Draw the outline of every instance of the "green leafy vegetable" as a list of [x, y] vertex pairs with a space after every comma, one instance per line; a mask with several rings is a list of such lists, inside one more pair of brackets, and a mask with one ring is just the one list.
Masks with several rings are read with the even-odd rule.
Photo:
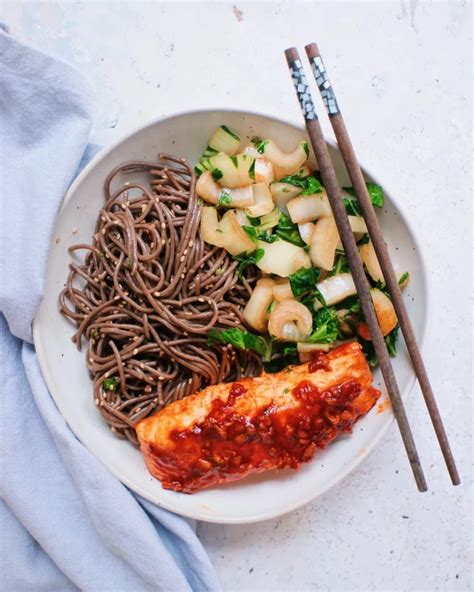
[[221, 125], [220, 127], [227, 133], [236, 140], [240, 142], [240, 138], [225, 125]]
[[223, 190], [220, 195], [217, 205], [217, 207], [224, 207], [229, 206], [232, 202], [232, 198], [230, 194], [227, 191]]
[[214, 168], [212, 171], [212, 176], [213, 178], [216, 182], [223, 177], [223, 174], [221, 170], [217, 168]]
[[368, 234], [366, 232], [357, 243], [358, 245], [362, 245], [367, 244], [370, 242], [370, 238]]
[[399, 327], [397, 326], [385, 337], [385, 341], [387, 348], [390, 357], [396, 357], [397, 353], [397, 341], [398, 337]]
[[293, 274], [288, 277], [293, 294], [297, 299], [309, 294], [314, 294], [318, 280], [319, 282], [320, 270], [317, 268], [312, 267], [310, 268], [302, 268]]
[[336, 309], [342, 309], [347, 310], [352, 313], [359, 313], [361, 310], [361, 306], [359, 298], [356, 294], [352, 296], [350, 296], [339, 303], [335, 305]]
[[359, 341], [362, 347], [362, 350], [370, 367], [374, 367], [378, 365], [378, 361], [372, 341], [366, 341], [360, 338], [359, 337]]
[[309, 176], [305, 177], [300, 175], [289, 175], [280, 180], [281, 183], [287, 183], [297, 187], [303, 189], [301, 195], [308, 195], [320, 193], [322, 192], [323, 188], [320, 182], [313, 176]]
[[360, 206], [357, 200], [349, 197], [345, 197], [344, 196], [343, 201], [346, 211], [348, 215], [356, 216], [360, 216], [361, 215], [361, 211]]
[[249, 221], [251, 225], [251, 226], [258, 227], [260, 224], [260, 218], [258, 217], [253, 217], [255, 218], [249, 217], [248, 216]]
[[403, 285], [409, 278], [410, 275], [409, 272], [406, 272], [402, 274], [398, 281], [399, 285]]
[[382, 187], [376, 184], [368, 182], [366, 184], [367, 188], [372, 204], [377, 207], [382, 208], [384, 203], [383, 191]]
[[318, 311], [313, 320], [313, 331], [307, 341], [310, 343], [331, 343], [337, 339], [339, 331], [338, 330], [338, 319], [336, 311], [334, 308], [327, 307]]
[[257, 144], [256, 149], [259, 154], [263, 154], [265, 150], [266, 145], [269, 143], [269, 140], [262, 140]]
[[266, 360], [270, 360], [272, 353], [272, 343], [271, 338], [256, 335], [238, 328], [232, 328], [221, 331], [217, 330], [210, 330], [208, 333], [208, 345], [211, 346], [218, 343], [230, 344], [242, 350], [251, 350], [261, 355]]
[[308, 144], [307, 142], [303, 142], [301, 145], [306, 154], [306, 156], [309, 156], [309, 149]]
[[310, 195], [314, 194], [321, 193], [323, 188], [322, 187], [321, 183], [314, 177], [311, 176], [306, 178], [306, 188], [303, 190], [302, 195]]
[[253, 180], [255, 181], [255, 165], [256, 161], [257, 160], [253, 159], [251, 164], [249, 168], [249, 177]]
[[219, 179], [222, 179], [223, 175], [222, 176], [222, 171], [219, 169], [212, 169], [212, 177], [214, 180], [215, 181], [219, 181]]
[[237, 269], [237, 274], [240, 280], [243, 281], [243, 273], [246, 268], [250, 265], [258, 263], [264, 255], [264, 249], [259, 248], [254, 251], [250, 253], [245, 252], [239, 255], [234, 256], [234, 259], [240, 262], [240, 263]]
[[329, 273], [328, 276], [332, 276], [341, 273], [349, 271], [349, 267], [347, 259], [345, 255], [339, 255], [332, 269]]
[[278, 240], [278, 236], [276, 234], [272, 234], [270, 231], [266, 230], [262, 232], [258, 235], [259, 240], [269, 243], [272, 243]]
[[[378, 361], [374, 346], [372, 341], [366, 341], [360, 338], [359, 339], [360, 344], [361, 342], [362, 349], [369, 365], [372, 367], [378, 366]], [[399, 330], [399, 325], [394, 329], [384, 338], [388, 353], [389, 353], [390, 357], [396, 357], [397, 353], [397, 342]]]
[[247, 226], [246, 225], [242, 226], [242, 228], [255, 244], [258, 240], [258, 234], [257, 229], [253, 226]]
[[229, 156], [230, 159], [235, 167], [236, 168], [238, 168], [238, 160], [236, 156]]
[[[376, 184], [368, 182], [366, 185], [372, 205], [380, 208], [383, 207], [384, 199], [382, 187]], [[343, 199], [347, 214], [361, 216], [361, 210], [357, 200], [346, 197]], [[347, 187], [342, 189], [347, 193], [355, 197], [356, 195], [353, 187]]]
[[116, 377], [112, 377], [104, 380], [102, 384], [102, 387], [104, 391], [114, 391], [119, 381], [120, 380]]
[[299, 357], [295, 343], [285, 343], [273, 342], [272, 360], [263, 363], [265, 372], [270, 373], [278, 372], [290, 365], [297, 364], [299, 363]]
[[276, 235], [280, 238], [297, 246], [303, 247], [305, 244], [301, 237], [299, 233], [298, 226], [292, 222], [283, 212], [280, 212], [278, 225], [276, 228]]

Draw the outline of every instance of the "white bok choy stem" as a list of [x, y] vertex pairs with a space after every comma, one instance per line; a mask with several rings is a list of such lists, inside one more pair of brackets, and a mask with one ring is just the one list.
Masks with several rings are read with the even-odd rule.
[[278, 240], [272, 243], [267, 243], [262, 241], [258, 241], [258, 247], [264, 251], [262, 258], [257, 262], [257, 266], [265, 273], [277, 275], [281, 277], [287, 277], [297, 271], [302, 267], [306, 268], [311, 267], [311, 261], [308, 255], [303, 248], [294, 245], [284, 240]]
[[277, 304], [270, 314], [268, 321], [268, 331], [275, 339], [294, 342], [303, 341], [311, 334], [313, 320], [311, 313], [307, 307], [295, 300], [286, 300]]
[[264, 183], [268, 185], [274, 181], [275, 177], [274, 168], [272, 163], [263, 158], [256, 158], [254, 171], [255, 175], [255, 183]]
[[295, 299], [292, 291], [291, 286], [288, 280], [283, 281], [281, 280], [276, 280], [275, 285], [273, 289], [274, 299], [279, 302], [286, 300], [291, 300]]
[[333, 268], [336, 249], [340, 239], [334, 218], [330, 217], [326, 217], [318, 220], [315, 225], [311, 239], [309, 255], [314, 266], [319, 267], [329, 272]]
[[275, 174], [277, 179], [293, 174], [298, 171], [307, 160], [307, 142], [301, 142], [293, 152], [286, 153], [281, 150], [273, 140], [264, 143], [263, 153], [264, 157], [272, 163], [275, 170]]
[[[345, 272], [329, 277], [322, 281], [317, 283], [316, 287], [324, 300], [327, 306], [334, 305], [348, 297], [356, 294], [357, 292], [353, 279], [351, 274]], [[321, 303], [316, 297], [314, 305], [316, 309], [323, 307]]]
[[253, 192], [254, 204], [246, 209], [246, 213], [251, 217], [259, 217], [269, 213], [274, 209], [274, 203], [268, 186], [264, 183], [256, 183], [251, 186], [252, 192]]
[[257, 245], [242, 228], [233, 210], [228, 210], [218, 223], [217, 210], [211, 207], [204, 207], [201, 216], [201, 224], [200, 229], [203, 240], [209, 244], [224, 248], [232, 255], [238, 255], [244, 252], [250, 252], [255, 250]]
[[[379, 326], [384, 336], [388, 335], [397, 325], [398, 321], [394, 307], [389, 297], [380, 290], [375, 288], [370, 291]], [[365, 340], [371, 340], [370, 333], [367, 324], [361, 324], [357, 329], [358, 334]]]
[[202, 239], [208, 244], [220, 247], [225, 247], [225, 238], [223, 233], [219, 226], [219, 222], [216, 208], [211, 207], [202, 207], [200, 229]]
[[[360, 246], [359, 251], [362, 260], [368, 273], [374, 281], [385, 283], [384, 277], [374, 249], [373, 244], [370, 242]], [[409, 279], [409, 274], [395, 270], [399, 283], [404, 277], [404, 281], [400, 284], [401, 288], [406, 287]]]
[[196, 192], [199, 197], [212, 205], [218, 205], [228, 207], [244, 208], [253, 205], [254, 198], [251, 186], [232, 189], [227, 187], [222, 187], [214, 180], [210, 171], [205, 171], [199, 178], [196, 185]]
[[302, 240], [308, 245], [312, 244], [311, 243], [311, 239], [315, 224], [311, 222], [306, 222], [308, 223], [298, 224], [298, 230]]
[[253, 181], [252, 169], [256, 160], [252, 157], [244, 154], [240, 154], [233, 156], [229, 156], [221, 151], [216, 155], [211, 157], [209, 160], [213, 168], [219, 170], [222, 176], [218, 181], [221, 185], [232, 189], [251, 185]]
[[288, 211], [287, 206], [288, 202], [297, 196], [302, 192], [302, 189], [293, 185], [288, 183], [275, 182], [270, 185], [272, 196], [276, 206], [288, 216]]
[[325, 217], [332, 217], [332, 211], [325, 191], [321, 192], [322, 193], [310, 195], [301, 195], [290, 200], [287, 204], [287, 208], [292, 222], [299, 224], [313, 221]]
[[249, 326], [256, 331], [261, 333], [266, 332], [268, 320], [268, 309], [274, 299], [273, 294], [274, 282], [266, 277], [258, 281], [244, 309], [243, 314], [244, 319]]

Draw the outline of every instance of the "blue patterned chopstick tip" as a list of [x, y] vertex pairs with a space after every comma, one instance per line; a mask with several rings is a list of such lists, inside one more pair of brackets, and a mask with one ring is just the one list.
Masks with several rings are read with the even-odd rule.
[[323, 62], [321, 57], [317, 56], [310, 59], [311, 67], [325, 106], [330, 117], [331, 116], [336, 115], [340, 112], [335, 95], [330, 82]]
[[301, 61], [298, 59], [290, 62], [290, 72], [300, 105], [303, 115], [306, 120], [310, 120], [317, 119], [317, 116], [311, 96]]

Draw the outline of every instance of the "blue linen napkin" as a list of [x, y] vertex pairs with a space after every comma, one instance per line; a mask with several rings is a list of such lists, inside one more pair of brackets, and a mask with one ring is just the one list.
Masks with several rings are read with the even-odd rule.
[[66, 65], [21, 44], [0, 29], [0, 196], [1, 200], [0, 291], [1, 378], [0, 459], [0, 589], [8, 592], [81, 590], [88, 591], [220, 591], [216, 574], [195, 532], [193, 523], [166, 511], [131, 493], [76, 439], [52, 401], [42, 377], [32, 342], [31, 324], [41, 298], [48, 246], [55, 216], [63, 196], [76, 171], [90, 156], [90, 150], [84, 154], [91, 121], [92, 92], [79, 74]]

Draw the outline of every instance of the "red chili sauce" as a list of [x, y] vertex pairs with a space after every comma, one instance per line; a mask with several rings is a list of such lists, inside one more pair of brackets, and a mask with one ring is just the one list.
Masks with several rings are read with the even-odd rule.
[[329, 358], [325, 353], [321, 351], [316, 351], [318, 352], [314, 352], [312, 359], [308, 365], [308, 371], [311, 373], [321, 369], [321, 370], [330, 371]]
[[213, 401], [211, 410], [205, 419], [190, 430], [173, 432], [171, 436], [177, 445], [172, 458], [154, 457], [162, 469], [166, 467], [169, 479], [163, 485], [190, 492], [213, 482], [227, 481], [242, 475], [271, 468], [297, 467], [303, 462], [309, 461], [317, 448], [323, 448], [341, 432], [350, 432], [356, 418], [351, 403], [360, 393], [361, 387], [356, 381], [350, 380], [321, 392], [311, 382], [304, 380], [291, 391], [300, 404], [292, 409], [280, 409], [274, 403], [262, 408], [251, 418], [238, 413], [234, 407], [237, 398], [247, 393], [245, 387], [239, 382], [232, 384], [227, 402], [217, 399]]

